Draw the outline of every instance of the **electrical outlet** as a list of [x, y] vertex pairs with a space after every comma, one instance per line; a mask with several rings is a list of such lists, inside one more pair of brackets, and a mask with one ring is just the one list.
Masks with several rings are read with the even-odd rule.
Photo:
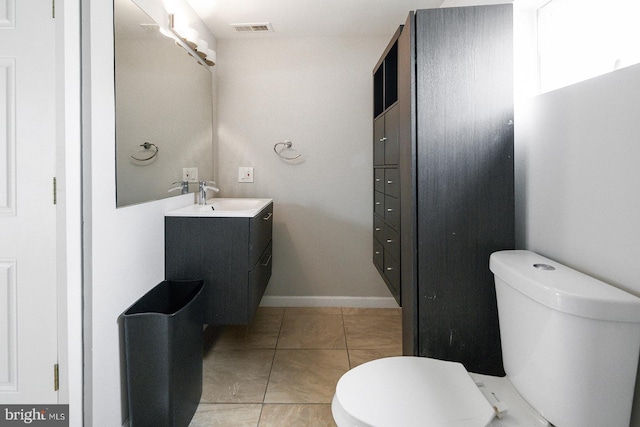
[[254, 168], [252, 167], [239, 167], [239, 175], [238, 182], [243, 183], [253, 183], [254, 181]]
[[192, 182], [198, 182], [198, 169], [197, 167], [193, 167], [191, 168], [183, 168], [183, 181]]

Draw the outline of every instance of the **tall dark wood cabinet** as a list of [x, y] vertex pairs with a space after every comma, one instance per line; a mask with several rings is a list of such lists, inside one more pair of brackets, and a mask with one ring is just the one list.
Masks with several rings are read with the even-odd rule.
[[400, 204], [400, 276], [403, 319], [403, 348], [405, 355], [415, 355], [462, 362], [469, 371], [493, 375], [504, 375], [502, 362], [494, 279], [487, 265], [491, 252], [514, 248], [515, 221], [514, 216], [513, 137], [512, 5], [486, 6], [419, 10], [410, 14], [395, 42], [397, 46], [398, 134], [400, 191], [398, 200]]
[[374, 95], [373, 149], [374, 179], [374, 214], [373, 261], [396, 301], [401, 304], [400, 255], [400, 206], [399, 145], [398, 70], [398, 49], [397, 40], [402, 30], [400, 26], [373, 71], [374, 85], [373, 91]]

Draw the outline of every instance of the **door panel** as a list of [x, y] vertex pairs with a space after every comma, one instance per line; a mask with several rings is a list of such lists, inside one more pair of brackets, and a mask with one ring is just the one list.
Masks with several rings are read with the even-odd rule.
[[51, 0], [0, 0], [0, 402], [8, 404], [14, 403], [25, 404], [58, 403], [58, 394], [54, 389], [54, 366], [57, 362], [57, 329], [55, 227], [55, 206], [53, 202], [52, 180], [55, 175], [55, 138], [56, 132], [55, 113], [55, 32]]

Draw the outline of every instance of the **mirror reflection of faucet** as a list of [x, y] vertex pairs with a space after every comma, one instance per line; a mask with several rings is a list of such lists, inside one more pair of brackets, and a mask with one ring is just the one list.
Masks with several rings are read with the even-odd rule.
[[174, 182], [171, 184], [180, 184], [180, 186], [175, 187], [168, 190], [168, 192], [171, 192], [177, 190], [181, 190], [181, 194], [187, 194], [189, 191], [189, 182], [187, 181], [177, 181], [179, 182]]
[[[206, 204], [207, 194], [207, 189], [215, 192], [219, 192], [219, 189], [215, 186], [215, 182], [211, 181], [199, 181], [198, 201], [197, 199], [198, 204], [203, 206]], [[212, 185], [206, 185], [210, 183]]]

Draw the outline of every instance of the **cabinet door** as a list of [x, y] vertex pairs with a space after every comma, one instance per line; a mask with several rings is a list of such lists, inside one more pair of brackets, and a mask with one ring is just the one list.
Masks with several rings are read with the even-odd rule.
[[384, 159], [385, 153], [385, 120], [384, 115], [377, 118], [374, 122], [374, 166], [381, 166], [385, 163]]
[[384, 146], [384, 163], [387, 165], [394, 165], [398, 164], [399, 156], [399, 110], [397, 104], [396, 104], [384, 114], [384, 133], [385, 137]]
[[419, 355], [462, 362], [469, 371], [498, 376], [503, 374], [494, 280], [487, 266], [491, 252], [514, 247], [513, 159], [512, 24], [512, 4], [487, 6], [418, 10], [416, 14], [417, 126], [417, 214], [419, 255], [417, 259], [417, 308], [419, 327]]

